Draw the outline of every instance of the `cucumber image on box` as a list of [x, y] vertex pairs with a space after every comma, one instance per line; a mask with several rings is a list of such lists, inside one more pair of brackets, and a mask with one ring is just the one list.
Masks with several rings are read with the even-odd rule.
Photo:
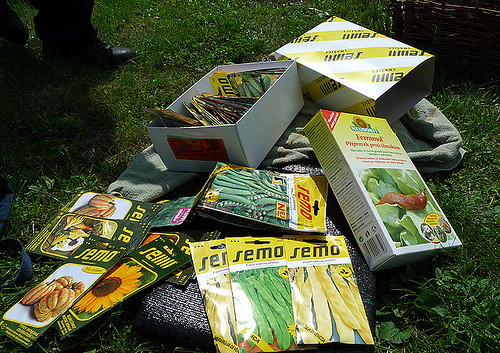
[[380, 270], [422, 260], [434, 254], [436, 250], [460, 246], [461, 242], [431, 192], [408, 156], [399, 140], [385, 119], [326, 110], [320, 110], [303, 129], [309, 140], [358, 244], [371, 270]]

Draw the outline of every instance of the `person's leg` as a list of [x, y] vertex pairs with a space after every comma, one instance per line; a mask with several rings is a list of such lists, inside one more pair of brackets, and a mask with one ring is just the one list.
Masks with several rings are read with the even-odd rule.
[[8, 4], [6, 0], [0, 0], [0, 38], [3, 38], [12, 43], [17, 44], [24, 45], [27, 40], [29, 35], [27, 26], [22, 20], [12, 9]]
[[98, 39], [96, 30], [91, 23], [91, 17], [94, 4], [94, 0], [30, 0], [31, 4], [39, 11], [34, 20], [36, 33], [42, 42], [42, 50], [44, 57], [51, 57], [55, 56], [64, 57], [74, 57], [83, 59], [90, 62], [114, 65], [120, 65], [136, 57], [135, 53], [132, 49], [116, 47], [104, 41]]
[[95, 39], [95, 30], [91, 22], [91, 16], [94, 4], [94, 0], [30, 0], [31, 4], [38, 10], [38, 14], [34, 17], [35, 31], [43, 44], [48, 43], [53, 43], [62, 47], [73, 47], [77, 48], [90, 43]]

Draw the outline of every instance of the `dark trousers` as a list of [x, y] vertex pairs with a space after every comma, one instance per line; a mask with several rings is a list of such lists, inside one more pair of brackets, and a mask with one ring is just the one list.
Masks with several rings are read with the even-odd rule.
[[96, 36], [96, 31], [91, 22], [91, 16], [94, 4], [94, 0], [30, 0], [30, 3], [39, 11], [34, 20], [36, 35], [41, 39], [43, 44], [55, 44], [59, 46], [77, 47], [91, 42]]

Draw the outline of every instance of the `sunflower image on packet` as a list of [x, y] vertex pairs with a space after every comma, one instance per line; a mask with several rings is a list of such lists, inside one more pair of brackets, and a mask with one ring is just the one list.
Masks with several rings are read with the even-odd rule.
[[154, 239], [124, 257], [112, 268], [84, 295], [71, 306], [68, 311], [57, 320], [57, 329], [61, 338], [79, 329], [133, 295], [165, 277], [190, 261], [190, 258], [167, 237], [162, 236]]

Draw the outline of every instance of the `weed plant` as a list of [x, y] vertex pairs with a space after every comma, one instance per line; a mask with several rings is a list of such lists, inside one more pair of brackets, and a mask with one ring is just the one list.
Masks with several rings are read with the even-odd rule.
[[[146, 127], [153, 118], [142, 110], [149, 107], [165, 108], [188, 87], [217, 65], [267, 60], [273, 51], [331, 16], [335, 15], [390, 36], [390, 0], [287, 1], [283, 0], [247, 1], [226, 0], [152, 1], [111, 0], [96, 2], [93, 20], [100, 37], [115, 44], [135, 49], [139, 55], [138, 61], [113, 71], [58, 59], [46, 60], [41, 59], [41, 43], [34, 33], [32, 17], [37, 13], [27, 5], [16, 4], [16, 9], [30, 27], [30, 37], [26, 46], [19, 47], [0, 40], [0, 172], [11, 181], [17, 194], [8, 224], [1, 237], [16, 237], [26, 244], [79, 189], [103, 192], [150, 142]], [[375, 352], [500, 352], [500, 156], [500, 102], [498, 98], [498, 77], [484, 69], [475, 67], [466, 75], [463, 68], [447, 64], [436, 67], [434, 88], [428, 99], [439, 108], [460, 131], [466, 153], [462, 163], [453, 170], [423, 176], [453, 225], [464, 245], [458, 250], [440, 252], [437, 256], [419, 263], [377, 273]], [[137, 295], [62, 341], [51, 328], [29, 348], [25, 349], [4, 337], [0, 337], [0, 352], [161, 352], [169, 349], [162, 341], [140, 335], [132, 329], [131, 322], [141, 298]], [[53, 271], [59, 262], [41, 257], [33, 257], [35, 276], [21, 288], [0, 289], [0, 311], [4, 312], [21, 298], [22, 294]], [[18, 259], [4, 254], [0, 261], [3, 283], [14, 277]]]

